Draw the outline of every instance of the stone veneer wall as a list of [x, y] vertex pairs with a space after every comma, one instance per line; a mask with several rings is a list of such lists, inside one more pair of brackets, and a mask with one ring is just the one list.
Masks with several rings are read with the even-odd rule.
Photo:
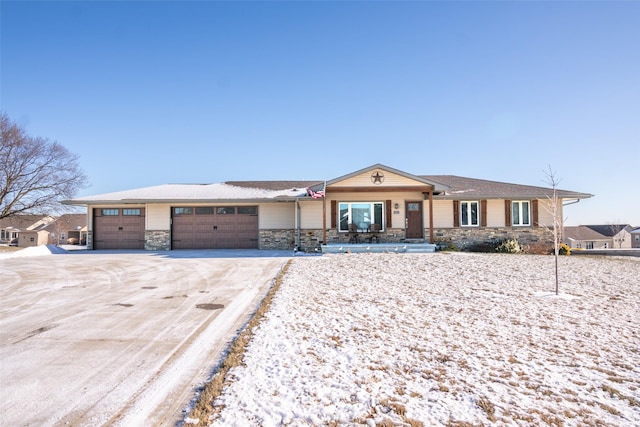
[[[496, 245], [503, 240], [516, 238], [521, 245], [533, 245], [537, 244], [552, 245], [553, 241], [552, 231], [542, 227], [529, 227], [481, 228], [475, 227], [473, 228], [446, 228], [434, 229], [434, 243], [442, 245], [453, 244], [462, 250], [466, 250], [488, 245]], [[260, 249], [294, 249], [296, 238], [296, 230], [260, 230], [260, 236], [261, 242]], [[300, 250], [307, 252], [314, 252], [319, 250], [323, 238], [322, 230], [316, 229], [312, 230], [300, 230]], [[388, 229], [378, 234], [380, 242], [390, 243], [405, 242], [404, 229]], [[327, 233], [327, 244], [349, 244], [349, 233], [338, 233], [336, 229], [329, 229]], [[424, 230], [424, 241], [429, 242], [429, 229]], [[364, 232], [362, 236], [363, 242], [371, 235]]]
[[87, 250], [93, 250], [93, 231], [91, 230], [87, 230], [86, 239], [86, 244]]
[[296, 237], [296, 231], [289, 229], [271, 229], [269, 230], [259, 230], [259, 249], [268, 250], [293, 250], [295, 245]]
[[[295, 230], [280, 229], [276, 230], [260, 230], [260, 249], [277, 249], [284, 250], [293, 249], [296, 244], [296, 237], [297, 233]], [[322, 243], [323, 234], [321, 229], [306, 229], [300, 231], [300, 246], [299, 250], [306, 252], [315, 252], [319, 251]], [[403, 242], [404, 230], [398, 229], [389, 229], [384, 232], [378, 233], [379, 242]], [[349, 241], [349, 233], [338, 233], [336, 229], [329, 229], [327, 232], [327, 242], [330, 244], [347, 244]], [[363, 233], [363, 240], [371, 235], [367, 233]]]
[[157, 251], [162, 250], [171, 250], [171, 234], [169, 230], [145, 230], [145, 240], [144, 249]]
[[[537, 244], [548, 245], [553, 245], [553, 236], [552, 231], [544, 227], [528, 227], [480, 228], [475, 227], [464, 228], [456, 228], [434, 229], [434, 243], [444, 245], [451, 243], [462, 250], [470, 249], [482, 245], [498, 245], [502, 240], [513, 239], [517, 239], [521, 245], [533, 245]], [[425, 230], [425, 235], [428, 236], [429, 230]]]

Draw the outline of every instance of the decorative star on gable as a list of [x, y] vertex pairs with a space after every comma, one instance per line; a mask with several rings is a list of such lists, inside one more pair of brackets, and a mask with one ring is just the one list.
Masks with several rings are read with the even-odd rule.
[[373, 184], [378, 185], [383, 183], [384, 179], [384, 175], [378, 171], [377, 171], [371, 175], [371, 180]]

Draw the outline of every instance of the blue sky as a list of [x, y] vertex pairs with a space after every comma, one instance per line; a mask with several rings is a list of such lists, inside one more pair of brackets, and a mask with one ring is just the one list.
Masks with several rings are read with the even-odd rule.
[[125, 2], [17, 2], [1, 1], [1, 109], [33, 135], [56, 140], [78, 155], [91, 183], [79, 196], [171, 183], [206, 183], [230, 180], [332, 179], [379, 162], [413, 174], [449, 174], [531, 185], [545, 185], [544, 170], [554, 169], [562, 188], [596, 195], [565, 209], [566, 224], [629, 223], [640, 227], [640, 2], [615, 1], [525, 2], [506, 1], [318, 2]]

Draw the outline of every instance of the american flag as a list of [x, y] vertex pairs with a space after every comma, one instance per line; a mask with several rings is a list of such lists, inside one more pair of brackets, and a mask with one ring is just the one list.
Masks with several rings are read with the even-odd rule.
[[307, 194], [313, 198], [317, 198], [316, 199], [325, 197], [324, 196], [324, 190], [321, 190], [316, 192], [311, 189], [312, 188], [307, 188]]

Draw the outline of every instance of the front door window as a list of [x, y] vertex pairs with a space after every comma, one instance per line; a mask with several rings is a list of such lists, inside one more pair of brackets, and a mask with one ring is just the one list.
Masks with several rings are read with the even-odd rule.
[[422, 207], [422, 202], [412, 201], [407, 201], [406, 204], [406, 238], [423, 238], [423, 230]]

